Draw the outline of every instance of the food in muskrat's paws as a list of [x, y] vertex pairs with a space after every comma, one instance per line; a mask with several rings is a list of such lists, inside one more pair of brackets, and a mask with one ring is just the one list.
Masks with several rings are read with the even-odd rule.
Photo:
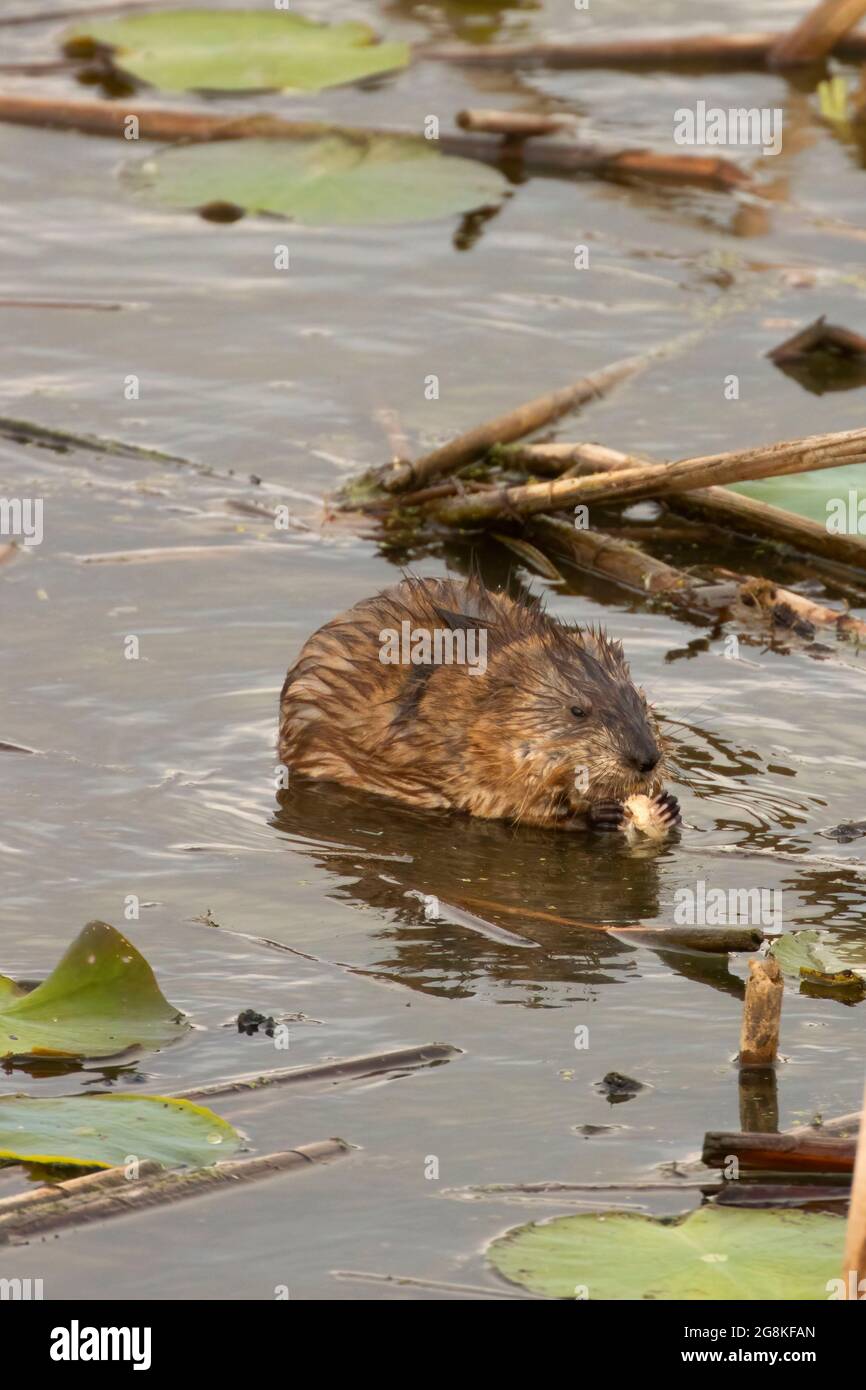
[[679, 803], [671, 793], [663, 792], [651, 798], [640, 793], [626, 798], [623, 807], [625, 814], [622, 828], [627, 832], [639, 832], [650, 838], [660, 839], [666, 837], [672, 828], [680, 823]]
[[614, 831], [624, 827], [628, 797], [660, 798], [663, 787], [665, 741], [643, 692], [632, 683], [621, 645], [600, 629], [564, 625], [545, 613], [537, 602], [490, 591], [476, 577], [468, 581], [410, 578], [332, 619], [308, 639], [284, 683], [280, 708], [279, 758], [293, 774], [345, 784], [422, 808], [449, 810], [536, 826]]

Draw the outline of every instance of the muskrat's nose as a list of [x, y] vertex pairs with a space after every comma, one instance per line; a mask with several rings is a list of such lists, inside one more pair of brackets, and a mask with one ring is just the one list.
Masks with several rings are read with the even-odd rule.
[[635, 769], [642, 774], [648, 774], [654, 770], [660, 760], [660, 753], [658, 749], [653, 746], [647, 747], [632, 755], [630, 760]]

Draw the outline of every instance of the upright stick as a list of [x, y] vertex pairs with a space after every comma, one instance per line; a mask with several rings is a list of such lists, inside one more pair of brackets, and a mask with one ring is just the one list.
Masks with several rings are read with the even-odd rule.
[[773, 957], [749, 961], [750, 977], [747, 983], [742, 1024], [739, 1060], [741, 1066], [772, 1066], [777, 1057], [783, 993], [783, 981], [778, 961]]
[[[863, 1102], [858, 1144], [853, 1177], [842, 1274], [848, 1299], [857, 1299], [860, 1295], [861, 1281], [866, 1281], [866, 1090]], [[866, 1296], [866, 1283], [862, 1290]]]

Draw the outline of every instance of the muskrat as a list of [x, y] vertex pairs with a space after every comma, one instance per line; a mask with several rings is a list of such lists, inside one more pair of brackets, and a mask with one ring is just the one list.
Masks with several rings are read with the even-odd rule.
[[623, 829], [630, 818], [623, 805], [629, 797], [651, 797], [653, 819], [668, 827], [680, 818], [677, 800], [662, 789], [665, 743], [646, 696], [632, 684], [621, 644], [598, 629], [566, 625], [549, 616], [537, 602], [488, 590], [477, 577], [466, 581], [412, 578], [360, 602], [323, 626], [308, 639], [282, 686], [278, 757], [293, 772], [358, 788], [422, 808], [456, 810], [483, 817], [549, 827]]

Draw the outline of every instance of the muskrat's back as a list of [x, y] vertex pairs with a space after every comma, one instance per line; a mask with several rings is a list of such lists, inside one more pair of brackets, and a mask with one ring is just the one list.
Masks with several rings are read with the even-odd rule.
[[621, 646], [598, 631], [559, 624], [532, 601], [516, 601], [487, 589], [480, 581], [410, 578], [334, 618], [310, 637], [287, 676], [281, 695], [279, 757], [294, 773], [354, 786], [424, 808], [461, 810], [476, 815], [549, 825], [584, 824], [599, 807], [612, 820], [627, 795], [659, 793], [662, 743], [652, 711], [631, 682]]

